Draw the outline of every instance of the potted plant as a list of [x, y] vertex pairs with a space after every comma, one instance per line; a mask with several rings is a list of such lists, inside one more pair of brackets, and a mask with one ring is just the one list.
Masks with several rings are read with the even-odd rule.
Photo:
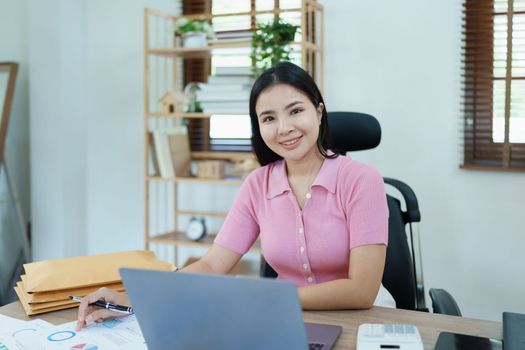
[[203, 19], [195, 20], [191, 20], [184, 17], [180, 17], [175, 23], [175, 35], [182, 37], [182, 45], [185, 47], [198, 47], [207, 45], [207, 38], [214, 36], [214, 32], [211, 26], [207, 21]]
[[266, 24], [258, 23], [254, 34], [252, 38], [252, 52], [251, 56], [253, 64], [253, 71], [256, 76], [260, 75], [264, 70], [282, 61], [290, 61], [289, 55], [291, 50], [288, 45], [294, 39], [298, 26], [286, 22], [281, 19], [277, 19], [272, 22]]

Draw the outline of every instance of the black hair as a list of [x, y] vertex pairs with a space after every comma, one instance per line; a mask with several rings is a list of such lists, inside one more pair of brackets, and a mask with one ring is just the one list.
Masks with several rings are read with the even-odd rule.
[[317, 142], [317, 147], [321, 155], [326, 158], [335, 158], [338, 154], [328, 154], [331, 141], [329, 133], [326, 106], [321, 95], [320, 91], [315, 82], [308, 73], [298, 66], [289, 62], [281, 62], [274, 66], [264, 71], [255, 82], [251, 90], [249, 105], [249, 112], [251, 121], [252, 133], [252, 146], [257, 159], [262, 166], [283, 158], [271, 150], [265, 143], [261, 136], [257, 114], [255, 108], [258, 99], [260, 95], [265, 89], [278, 84], [285, 84], [291, 86], [305, 94], [317, 109], [320, 103], [323, 103], [322, 115]]

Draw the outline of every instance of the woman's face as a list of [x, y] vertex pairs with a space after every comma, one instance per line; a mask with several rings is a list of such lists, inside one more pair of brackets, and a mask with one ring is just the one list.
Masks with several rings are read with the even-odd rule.
[[274, 152], [288, 161], [300, 161], [316, 154], [317, 150], [316, 144], [319, 134], [319, 127], [322, 116], [322, 111], [324, 107], [322, 103], [318, 106], [314, 106], [307, 96], [290, 85], [282, 84], [276, 84], [266, 89], [259, 96], [255, 108], [258, 118], [259, 126], [262, 138], [267, 146]]

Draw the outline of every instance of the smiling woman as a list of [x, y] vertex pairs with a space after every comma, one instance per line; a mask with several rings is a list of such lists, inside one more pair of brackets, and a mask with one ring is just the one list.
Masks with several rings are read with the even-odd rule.
[[[327, 115], [324, 102], [317, 85], [306, 71], [290, 62], [281, 62], [263, 73], [255, 82], [250, 93], [250, 117], [252, 129], [252, 143], [257, 158], [263, 166], [253, 171], [245, 180], [213, 244], [204, 257], [178, 271], [192, 273], [225, 274], [231, 271], [259, 237], [265, 261], [278, 273], [277, 278], [293, 283], [297, 288], [302, 307], [311, 310], [356, 309], [368, 308], [374, 305], [395, 307], [394, 299], [381, 285], [388, 239], [388, 211], [382, 176], [374, 169], [345, 156], [338, 156], [330, 150]], [[79, 313], [79, 328], [85, 325], [86, 320], [93, 321], [116, 315], [102, 309], [91, 312], [81, 305]], [[107, 293], [102, 290], [87, 297], [93, 300], [100, 298], [112, 300], [118, 297], [120, 305], [128, 305], [129, 301], [124, 295]]]

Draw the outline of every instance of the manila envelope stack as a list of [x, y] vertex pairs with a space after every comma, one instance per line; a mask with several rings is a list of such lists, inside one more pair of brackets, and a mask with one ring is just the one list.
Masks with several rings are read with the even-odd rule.
[[118, 291], [125, 291], [118, 271], [122, 267], [170, 271], [176, 270], [174, 265], [158, 260], [152, 251], [130, 251], [90, 256], [85, 256], [54, 260], [50, 260], [24, 264], [25, 273], [15, 287], [16, 292], [25, 311], [28, 316], [63, 309], [76, 307], [80, 304], [69, 299], [70, 295], [81, 297], [93, 292], [102, 287], [106, 287]]

